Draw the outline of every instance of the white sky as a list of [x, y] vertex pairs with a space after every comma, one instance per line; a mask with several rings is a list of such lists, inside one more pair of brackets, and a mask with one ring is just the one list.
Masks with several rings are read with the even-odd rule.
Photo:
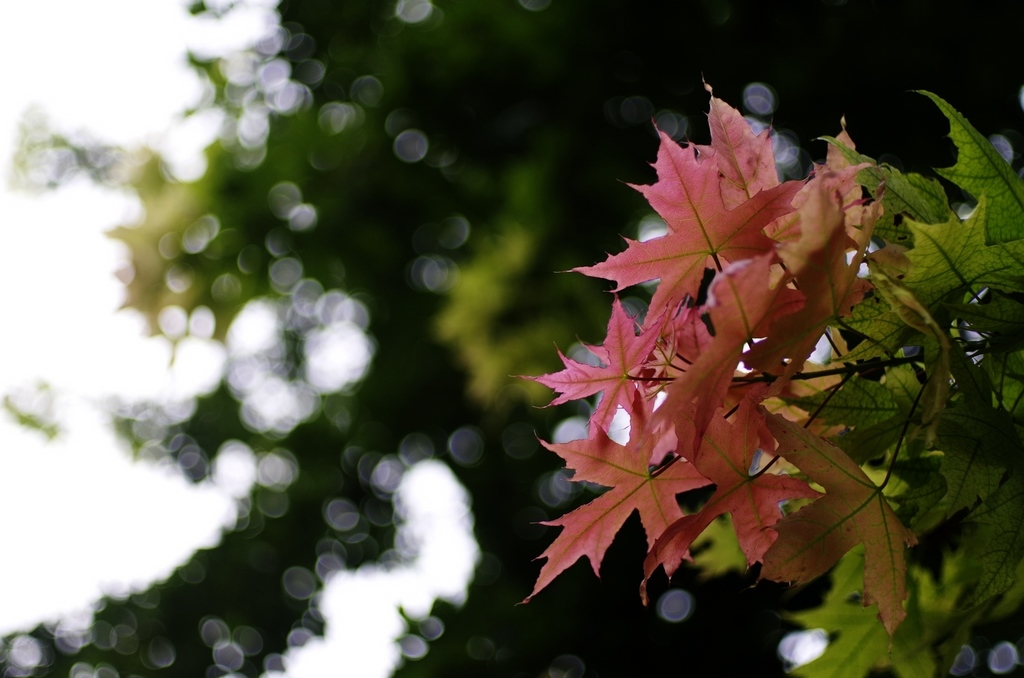
[[[215, 343], [195, 338], [170, 369], [170, 344], [161, 338], [145, 338], [140, 318], [118, 310], [124, 293], [113, 274], [126, 253], [102, 233], [137, 216], [139, 207], [132, 196], [80, 183], [43, 195], [17, 194], [0, 185], [1, 303], [5, 329], [0, 340], [0, 397], [43, 382], [51, 386], [61, 434], [51, 443], [41, 434], [17, 426], [6, 412], [0, 412], [0, 528], [5, 556], [0, 564], [0, 636], [87, 611], [103, 594], [122, 595], [167, 577], [198, 548], [214, 546], [235, 518], [235, 498], [252, 484], [252, 474], [217, 474], [198, 485], [185, 481], [174, 469], [130, 461], [128, 447], [115, 437], [102, 405], [109, 395], [174, 402], [211, 389], [224, 368], [225, 350]], [[19, 118], [32, 107], [40, 108], [58, 130], [86, 130], [104, 142], [163, 149], [186, 167], [217, 131], [203, 123], [170, 130], [181, 111], [200, 100], [201, 87], [185, 62], [185, 48], [211, 53], [242, 47], [261, 35], [276, 17], [267, 0], [253, 0], [231, 12], [222, 24], [188, 17], [183, 0], [58, 0], [5, 6], [5, 39], [0, 42], [4, 105], [0, 107], [0, 171], [7, 175]], [[371, 567], [331, 578], [320, 599], [327, 621], [325, 636], [286, 654], [290, 677], [334, 675], [340, 662], [367, 678], [389, 675], [400, 656], [392, 640], [405, 632], [396, 604], [425, 616], [436, 595], [459, 601], [478, 555], [463, 491], [445, 465], [432, 462], [414, 468], [400, 492], [414, 498], [433, 488], [430, 501], [407, 501], [407, 530], [426, 524], [434, 527], [411, 566], [386, 573]], [[354, 630], [374, 630], [376, 635], [357, 637]]]

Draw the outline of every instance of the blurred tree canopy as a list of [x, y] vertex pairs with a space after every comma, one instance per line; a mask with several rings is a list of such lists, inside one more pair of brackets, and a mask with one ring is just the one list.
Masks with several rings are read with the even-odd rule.
[[[280, 422], [246, 408], [244, 390], [226, 380], [187, 420], [153, 428], [134, 425], [153, 416], [140, 407], [119, 413], [141, 455], [172, 455], [193, 444], [212, 457], [225, 441], [238, 438], [258, 450], [287, 449], [300, 473], [286, 490], [286, 511], [273, 518], [254, 509], [235, 531], [148, 593], [106, 602], [98, 622], [135, 627], [135, 646], [93, 642], [72, 652], [56, 651], [48, 672], [65, 676], [75, 662], [106, 663], [123, 675], [151, 675], [147, 638], [166, 636], [178, 654], [167, 675], [222, 676], [198, 630], [208, 614], [259, 630], [264, 642], [235, 674], [258, 676], [296, 627], [320, 633], [323, 621], [281, 590], [281, 575], [292, 565], [312, 570], [334, 532], [322, 514], [330, 499], [345, 498], [367, 515], [368, 538], [343, 548], [344, 568], [375, 561], [392, 548], [395, 531], [389, 494], [372, 485], [369, 471], [415, 433], [449, 462], [470, 493], [483, 560], [464, 607], [439, 603], [434, 612], [446, 629], [422, 659], [407, 662], [398, 675], [538, 676], [569, 654], [584, 662], [588, 676], [648, 675], [657, 671], [781, 675], [775, 646], [791, 626], [778, 613], [814, 604], [822, 590], [785, 591], [737, 570], [701, 583], [684, 569], [671, 584], [692, 591], [697, 609], [689, 622], [671, 625], [640, 605], [637, 589], [644, 536], [633, 519], [610, 550], [600, 581], [579, 564], [528, 605], [516, 605], [530, 592], [551, 529], [534, 525], [579, 499], [545, 504], [537, 488], [559, 464], [555, 456], [535, 452], [534, 428], [545, 436], [576, 409], [538, 409], [551, 394], [511, 375], [538, 374], [558, 367], [555, 350], [601, 337], [609, 301], [599, 282], [563, 272], [621, 249], [620, 233], [635, 238], [650, 209], [626, 183], [649, 183], [656, 142], [651, 120], [678, 138], [707, 142], [705, 80], [725, 99], [738, 104], [748, 83], [767, 83], [778, 105], [748, 114], [772, 122], [791, 152], [791, 173], [804, 174], [826, 149], [815, 137], [838, 132], [842, 115], [862, 151], [916, 171], [951, 164], [944, 119], [911, 89], [936, 91], [968, 114], [977, 128], [1021, 147], [1020, 74], [1003, 66], [1024, 29], [1024, 6], [1006, 1], [972, 5], [960, 0], [745, 2], [578, 2], [534, 0], [283, 1], [280, 28], [248, 52], [194, 65], [211, 84], [206, 107], [226, 113], [221, 139], [207, 150], [208, 171], [197, 182], [176, 181], [156, 157], [140, 158], [127, 181], [145, 204], [145, 221], [113, 232], [131, 248], [134, 268], [127, 304], [145, 314], [158, 333], [165, 307], [210, 308], [220, 340], [248, 302], [272, 298], [284, 329], [271, 371], [302, 389], [308, 344], [325, 321], [302, 309], [333, 289], [346, 317], [364, 324], [375, 348], [369, 372], [354, 388], [302, 390], [307, 409]], [[38, 184], [57, 185], [79, 171], [99, 181], [126, 182], [111, 166], [124, 160], [118, 150], [56, 134], [27, 134], [18, 163]], [[482, 437], [484, 454], [468, 461], [445, 452], [452, 432], [468, 426]], [[662, 578], [651, 586], [654, 600], [671, 585]], [[1021, 621], [1011, 618], [1003, 635], [1020, 632]]]

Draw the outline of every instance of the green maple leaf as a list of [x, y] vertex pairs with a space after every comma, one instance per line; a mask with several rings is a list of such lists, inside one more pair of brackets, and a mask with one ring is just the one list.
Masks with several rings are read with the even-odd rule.
[[1024, 350], [1004, 353], [995, 354], [982, 361], [982, 366], [986, 371], [994, 388], [998, 402], [1006, 410], [1017, 425], [1024, 415]]
[[832, 587], [820, 607], [788, 615], [790, 619], [809, 629], [820, 628], [829, 633], [830, 641], [825, 653], [817, 659], [794, 670], [793, 675], [809, 678], [862, 678], [875, 666], [887, 657], [890, 638], [870, 607], [861, 605], [860, 596], [863, 568], [863, 549], [858, 549], [847, 554], [836, 566], [831, 574]]
[[[884, 165], [877, 169], [882, 173], [881, 179], [884, 183], [885, 191], [883, 198], [884, 210], [891, 216], [904, 215], [925, 223], [940, 223], [946, 220], [951, 212], [945, 192], [937, 180], [914, 173], [903, 173], [890, 166]], [[900, 242], [902, 230], [897, 230], [893, 241]]]
[[744, 572], [748, 567], [747, 559], [739, 544], [730, 514], [722, 514], [713, 521], [690, 546], [693, 565], [700, 571], [699, 579], [706, 580], [732, 572]]
[[881, 457], [894, 446], [904, 425], [907, 408], [901, 409], [890, 385], [858, 376], [850, 380], [832, 395], [827, 391], [787, 401], [809, 412], [817, 412], [816, 418], [829, 424], [844, 426], [843, 432], [832, 438], [833, 442], [847, 453], [855, 462], [860, 463]]
[[1008, 468], [1022, 452], [1020, 442], [1009, 416], [1005, 411], [993, 407], [991, 384], [985, 371], [975, 365], [960, 351], [954, 351], [951, 367], [957, 386], [957, 396], [945, 413], [938, 430], [937, 446], [944, 454], [942, 470], [948, 484], [947, 505], [947, 516], [965, 508], [973, 508], [979, 500], [984, 500], [996, 490]]
[[986, 444], [1001, 437], [997, 431], [986, 430], [983, 422], [972, 419], [970, 413], [963, 413], [956, 409], [947, 410], [938, 430], [937, 447], [945, 453], [941, 471], [946, 478], [948, 490], [946, 499], [948, 516], [963, 508], [972, 508], [981, 497], [986, 497], [996, 490], [1005, 470], [999, 460], [988, 453]]
[[912, 525], [943, 499], [947, 492], [945, 477], [939, 471], [942, 461], [941, 457], [933, 455], [897, 461], [893, 466], [893, 480], [887, 488], [890, 500], [899, 505], [895, 513], [905, 525]]
[[941, 323], [936, 320], [919, 298], [890, 271], [886, 272], [882, 266], [872, 266], [872, 277], [879, 294], [885, 298], [902, 321], [925, 336], [924, 346], [928, 361], [929, 377], [921, 392], [920, 404], [921, 418], [929, 444], [933, 443], [939, 415], [945, 408], [950, 386], [950, 357], [951, 347], [947, 333]]
[[876, 386], [869, 386], [861, 392], [861, 397], [871, 397], [876, 398], [877, 413], [871, 416], [869, 425], [861, 425], [835, 438], [834, 442], [840, 447], [856, 462], [861, 464], [873, 459], [882, 458], [889, 450], [893, 449], [904, 430], [907, 418], [911, 416], [918, 393], [921, 387], [914, 370], [908, 364], [887, 368], [884, 381], [885, 395]]
[[896, 354], [903, 346], [920, 344], [919, 333], [904, 323], [898, 315], [880, 295], [873, 294], [854, 307], [851, 316], [845, 319], [840, 327], [847, 329], [862, 341], [843, 357], [844, 361], [851, 362], [881, 357], [890, 357]]
[[875, 226], [874, 235], [883, 238], [887, 241], [907, 245], [911, 239], [910, 234], [898, 223], [897, 216], [903, 216], [927, 223], [941, 223], [948, 218], [950, 211], [945, 193], [940, 183], [934, 179], [914, 173], [903, 173], [888, 164], [878, 165], [874, 159], [858, 152], [838, 139], [831, 137], [821, 137], [841, 152], [848, 162], [853, 165], [867, 163], [871, 165], [858, 173], [858, 180], [876, 199], [881, 196], [884, 213]]
[[[898, 408], [890, 390], [880, 382], [858, 377], [850, 380], [830, 398], [827, 391], [789, 401], [810, 412], [818, 411], [817, 418], [830, 424], [840, 424], [853, 428], [868, 427], [886, 420], [898, 413]], [[826, 397], [829, 401], [819, 410]]]
[[964, 604], [969, 605], [978, 604], [1009, 589], [1016, 580], [1017, 571], [1024, 555], [1024, 531], [1020, 530], [1024, 519], [1024, 470], [1018, 462], [1012, 475], [971, 515], [970, 520], [977, 527], [961, 545], [981, 564], [982, 570], [978, 583]]
[[904, 427], [906, 417], [902, 414], [896, 414], [872, 426], [858, 428], [836, 437], [833, 441], [859, 465], [869, 461], [883, 458], [896, 444]]
[[860, 598], [860, 584], [864, 567], [864, 549], [858, 548], [848, 553], [831, 572], [832, 586], [820, 607], [787, 615], [792, 620], [807, 628], [820, 628], [829, 633], [830, 641], [825, 653], [817, 659], [794, 670], [793, 675], [809, 678], [861, 678], [876, 668], [891, 668], [899, 678], [919, 678], [936, 675], [937, 666], [935, 660], [923, 639], [927, 628], [914, 606], [910, 606], [908, 617], [891, 640], [871, 607], [862, 606]]
[[1019, 529], [1024, 517], [1024, 450], [1009, 414], [1001, 408], [993, 406], [993, 390], [985, 370], [976, 365], [960, 351], [956, 351], [952, 368], [961, 400], [947, 412], [939, 431], [938, 443], [944, 454], [942, 472], [948, 482], [947, 515], [963, 508], [973, 508], [979, 498], [983, 502], [969, 515], [968, 522], [974, 526], [961, 545], [981, 566], [981, 573], [976, 586], [965, 604], [977, 604], [1008, 589], [1013, 583], [1016, 571], [1024, 556], [1024, 533]]
[[986, 303], [946, 304], [954, 316], [967, 324], [970, 330], [987, 334], [990, 346], [1001, 351], [1013, 350], [1024, 345], [1024, 305], [1000, 292], [992, 291]]
[[1020, 291], [1024, 285], [1024, 241], [988, 246], [985, 241], [985, 232], [993, 217], [993, 207], [988, 196], [983, 195], [971, 216], [963, 223], [955, 215], [943, 224], [926, 224], [907, 220], [907, 225], [914, 237], [915, 247], [906, 254], [913, 266], [902, 282], [915, 293], [921, 303], [930, 308], [939, 300], [955, 292], [977, 294], [986, 286], [1007, 291]]
[[983, 196], [988, 199], [991, 215], [985, 226], [985, 243], [989, 244], [1014, 241], [1024, 237], [1024, 184], [1011, 167], [987, 139], [976, 130], [962, 115], [947, 102], [936, 95], [923, 90], [919, 92], [931, 99], [950, 122], [949, 136], [958, 147], [958, 157], [955, 166], [937, 170], [940, 174], [971, 194], [980, 202]]

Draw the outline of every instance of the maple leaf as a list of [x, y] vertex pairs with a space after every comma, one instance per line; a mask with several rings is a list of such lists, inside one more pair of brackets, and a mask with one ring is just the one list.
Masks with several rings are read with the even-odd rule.
[[[755, 135], [750, 125], [737, 110], [718, 98], [712, 96], [708, 116], [712, 145], [695, 145], [699, 152], [715, 159], [720, 173], [723, 203], [727, 209], [732, 209], [764, 190], [770, 189], [779, 185], [770, 133], [768, 128]], [[705, 89], [712, 94], [712, 88], [705, 83]]]
[[[936, 675], [937, 666], [922, 628], [922, 611], [912, 608], [909, 619], [890, 637], [871, 610], [859, 603], [864, 560], [863, 548], [857, 547], [842, 558], [831, 573], [832, 586], [820, 607], [786, 615], [792, 620], [809, 629], [820, 628], [829, 632], [830, 640], [824, 655], [807, 664], [792, 669], [793, 675], [809, 678], [861, 678], [875, 669], [888, 669], [901, 678], [917, 678]], [[930, 575], [925, 574], [912, 580], [917, 587], [930, 584]]]
[[695, 153], [695, 149], [681, 147], [664, 132], [660, 132], [661, 144], [655, 164], [659, 182], [646, 186], [635, 186], [665, 221], [669, 231], [667, 235], [642, 242], [626, 239], [627, 249], [596, 265], [572, 269], [590, 276], [614, 280], [617, 284], [615, 291], [650, 280], [661, 279], [650, 305], [651, 313], [671, 312], [686, 297], [697, 299], [705, 267], [715, 267], [720, 271], [727, 263], [750, 258], [772, 250], [774, 242], [761, 232], [771, 222], [792, 210], [790, 202], [802, 184], [791, 182], [761, 191], [730, 210], [724, 201], [718, 163]]
[[958, 148], [957, 163], [952, 167], [936, 170], [943, 176], [970, 193], [980, 201], [983, 194], [988, 199], [991, 217], [985, 226], [985, 240], [987, 244], [1017, 240], [1024, 236], [1024, 183], [1006, 160], [983, 135], [978, 132], [960, 113], [944, 100], [930, 92], [920, 91], [936, 104], [950, 122], [950, 137]]
[[[753, 347], [748, 358], [748, 364], [763, 370], [778, 372], [785, 364], [784, 375], [791, 376], [802, 366], [831, 321], [848, 314], [871, 286], [858, 277], [859, 267], [881, 205], [875, 203], [867, 213], [859, 215], [868, 222], [862, 229], [854, 229], [858, 240], [851, 239], [846, 228], [848, 214], [844, 209], [843, 194], [859, 188], [851, 180], [860, 166], [852, 166], [838, 173], [827, 170], [818, 173], [798, 197], [801, 204], [798, 210], [801, 234], [799, 240], [781, 245], [779, 253], [790, 275], [797, 280], [799, 288], [808, 301], [786, 320], [787, 331], [770, 337]], [[847, 252], [854, 249], [854, 255], [847, 262]]]
[[920, 345], [920, 340], [914, 336], [918, 333], [904, 323], [894, 309], [879, 295], [871, 294], [854, 307], [852, 314], [844, 320], [844, 326], [863, 338], [861, 343], [843, 356], [843, 360], [849, 362], [881, 357], [892, 357], [905, 345]]
[[1014, 581], [1016, 568], [1024, 556], [1024, 533], [1019, 529], [1024, 517], [1024, 450], [1013, 421], [1005, 409], [992, 407], [992, 385], [985, 371], [958, 350], [952, 367], [957, 386], [958, 400], [940, 422], [938, 443], [944, 454], [941, 470], [949, 485], [947, 514], [972, 505], [980, 498], [983, 502], [968, 518], [968, 523], [975, 526], [964, 540], [964, 546], [981, 567], [981, 573], [970, 603], [977, 603], [1006, 590]]
[[1024, 470], [1018, 460], [1009, 478], [972, 513], [968, 522], [973, 527], [962, 544], [981, 566], [981, 572], [975, 587], [964, 602], [967, 607], [979, 604], [1009, 589], [1019, 577], [1018, 570], [1024, 554], [1024, 533], [1020, 528], [1024, 518]]
[[781, 520], [774, 528], [780, 535], [764, 555], [761, 578], [803, 584], [825, 573], [844, 554], [859, 543], [865, 545], [864, 605], [878, 603], [880, 619], [891, 636], [906, 614], [902, 604], [906, 596], [906, 575], [905, 546], [917, 543], [914, 534], [903, 526], [882, 494], [882, 489], [874, 484], [855, 463], [837, 447], [794, 423], [770, 414], [765, 419], [769, 429], [779, 444], [776, 452], [825, 489], [826, 495]]
[[555, 520], [541, 523], [565, 528], [539, 558], [546, 558], [533, 591], [523, 602], [527, 602], [563, 571], [585, 555], [588, 559], [595, 574], [599, 576], [599, 568], [605, 553], [624, 522], [634, 511], [638, 511], [646, 533], [649, 547], [668, 526], [683, 515], [676, 498], [677, 494], [708, 485], [710, 481], [701, 475], [693, 465], [679, 458], [652, 472], [648, 465], [657, 436], [647, 435], [645, 405], [638, 396], [631, 422], [630, 440], [625, 446], [612, 441], [599, 427], [589, 439], [559, 444], [541, 443], [564, 459], [568, 468], [575, 470], [573, 481], [588, 481], [611, 488], [593, 501]]
[[931, 509], [937, 506], [947, 493], [947, 484], [945, 478], [939, 471], [942, 461], [941, 455], [932, 455], [896, 461], [893, 466], [892, 481], [888, 487], [890, 500], [898, 505], [897, 515], [906, 526], [913, 526], [916, 522], [919, 526], [923, 517], [931, 519]]
[[994, 360], [982, 361], [981, 365], [987, 372], [997, 400], [1011, 417], [1016, 421], [1024, 421], [1024, 351], [1020, 350], [1003, 355]]
[[841, 424], [855, 429], [872, 426], [900, 414], [894, 397], [887, 386], [874, 379], [860, 378], [852, 378], [846, 382], [838, 392], [823, 391], [815, 394], [790, 400], [809, 412], [817, 412], [817, 419], [833, 424]]
[[635, 320], [627, 314], [616, 296], [614, 301], [605, 339], [602, 346], [586, 346], [606, 365], [592, 366], [568, 358], [558, 351], [565, 368], [559, 372], [530, 378], [555, 390], [561, 394], [549, 404], [557, 405], [603, 392], [601, 400], [590, 419], [607, 432], [618, 406], [622, 406], [628, 413], [632, 408], [633, 395], [636, 391], [636, 381], [633, 375], [638, 374], [644, 361], [651, 353], [659, 337], [656, 331], [648, 331], [637, 334]]
[[699, 581], [707, 581], [731, 572], [740, 573], [744, 572], [748, 566], [746, 556], [740, 548], [729, 514], [724, 514], [712, 522], [691, 545], [691, 564], [697, 569]]
[[929, 445], [933, 444], [940, 415], [945, 408], [950, 389], [950, 377], [951, 345], [948, 337], [943, 328], [920, 303], [909, 289], [879, 271], [872, 270], [876, 287], [906, 324], [925, 335], [930, 341], [926, 344], [928, 359], [929, 377], [921, 392], [921, 422]]
[[908, 413], [899, 408], [888, 384], [889, 376], [887, 372], [887, 384], [861, 377], [849, 379], [838, 391], [825, 390], [810, 395], [788, 400], [809, 413], [816, 413], [815, 420], [841, 427], [842, 434], [833, 440], [856, 462], [863, 463], [881, 455], [897, 442]]
[[946, 304], [959, 319], [969, 323], [971, 331], [988, 333], [990, 344], [1001, 349], [1012, 348], [1019, 348], [1024, 334], [1024, 304], [1008, 296], [991, 289], [987, 298], [988, 303]]
[[[701, 539], [713, 543], [710, 571], [762, 562], [761, 578], [805, 584], [832, 569], [833, 589], [817, 612], [799, 613], [797, 620], [832, 632], [826, 656], [797, 670], [803, 675], [854, 675], [885, 668], [901, 676], [933, 674], [938, 643], [955, 651], [975, 625], [1007, 614], [1024, 600], [1024, 533], [1018, 528], [1024, 519], [1024, 302], [1024, 184], [983, 136], [944, 101], [929, 94], [946, 116], [959, 154], [955, 166], [938, 172], [978, 198], [977, 208], [964, 220], [952, 212], [939, 182], [883, 165], [857, 152], [846, 130], [830, 141], [826, 163], [803, 185], [777, 182], [768, 132], [754, 133], [736, 110], [712, 96], [709, 114], [711, 145], [677, 145], [661, 133], [654, 185], [636, 187], [667, 222], [667, 235], [643, 243], [627, 240], [626, 250], [580, 272], [614, 281], [618, 290], [644, 281], [659, 280], [643, 330], [618, 318], [617, 300], [598, 369], [565, 362], [566, 370], [545, 377], [564, 400], [604, 392], [589, 440], [547, 447], [564, 457], [580, 476], [612, 487], [605, 495], [549, 524], [564, 528], [548, 549], [533, 596], [582, 555], [596, 572], [622, 521], [638, 509], [648, 537], [644, 583], [660, 565], [671, 575]], [[941, 540], [934, 526], [960, 515], [955, 554], [942, 552], [943, 572], [954, 557], [969, 557], [969, 562], [938, 590], [930, 572], [907, 573], [905, 548], [917, 542], [909, 523]], [[774, 451], [825, 493], [818, 496], [803, 479], [750, 472], [756, 450]], [[619, 406], [632, 413], [631, 442], [620, 446], [608, 439], [606, 425]], [[697, 512], [684, 516], [674, 496], [712, 482], [715, 490]], [[824, 332], [845, 367], [818, 367], [806, 360]], [[891, 461], [879, 486], [857, 464], [883, 456]], [[798, 497], [814, 500], [782, 518], [779, 502]], [[859, 360], [884, 356], [881, 382]], [[606, 350], [620, 340], [620, 365], [614, 369]], [[875, 235], [890, 242], [868, 256], [864, 250]], [[982, 608], [980, 603], [999, 594], [1001, 602]], [[866, 258], [870, 281], [857, 275]]]
[[905, 223], [914, 236], [915, 247], [906, 254], [913, 266], [902, 282], [911, 289], [923, 304], [929, 307], [952, 292], [978, 293], [985, 285], [1006, 291], [1024, 291], [1024, 282], [1021, 271], [1024, 260], [1024, 241], [987, 246], [985, 242], [985, 232], [992, 219], [989, 197], [983, 195], [969, 218], [963, 222], [954, 214], [943, 224], [925, 224], [906, 219]]
[[829, 676], [833, 678], [863, 678], [887, 656], [891, 639], [876, 617], [859, 602], [863, 568], [863, 554], [858, 547], [841, 559], [831, 574], [832, 586], [820, 607], [787, 616], [808, 629], [822, 629], [830, 633], [830, 640], [823, 655], [806, 664], [795, 667], [792, 671], [796, 676]]
[[693, 462], [698, 471], [716, 485], [715, 493], [697, 513], [680, 518], [668, 528], [656, 542], [645, 560], [645, 583], [660, 564], [671, 577], [680, 562], [688, 556], [688, 550], [695, 539], [721, 514], [730, 513], [738, 541], [749, 565], [759, 561], [776, 537], [776, 533], [767, 529], [782, 517], [780, 502], [798, 497], [809, 498], [819, 495], [803, 481], [789, 476], [769, 474], [753, 475], [751, 469], [762, 450], [773, 450], [774, 442], [765, 426], [764, 417], [749, 398], [740, 404], [733, 424], [720, 417], [713, 418]]
[[899, 222], [905, 216], [927, 223], [941, 223], [947, 219], [950, 211], [944, 189], [936, 179], [913, 173], [905, 174], [887, 164], [880, 165], [873, 159], [856, 151], [852, 142], [845, 132], [837, 137], [821, 137], [831, 145], [828, 152], [831, 159], [833, 152], [841, 154], [846, 162], [852, 165], [867, 165], [857, 176], [858, 182], [866, 188], [876, 200], [880, 199], [884, 208], [883, 214], [875, 226], [873, 234], [891, 242], [906, 242], [911, 238]]
[[713, 339], [705, 322], [701, 319], [702, 307], [683, 307], [675, 316], [665, 322], [656, 330], [665, 340], [655, 352], [659, 360], [650, 366], [660, 368], [661, 373], [676, 376], [684, 370], [672, 362], [678, 358], [690, 365], [703, 352]]
[[799, 308], [803, 301], [803, 294], [780, 284], [770, 286], [774, 253], [734, 263], [716, 277], [709, 289], [709, 298], [706, 307], [715, 335], [687, 370], [665, 388], [667, 395], [665, 402], [656, 414], [660, 422], [672, 420], [680, 411], [685, 411], [696, 398], [697, 405], [693, 415], [695, 437], [692, 441], [680, 440], [682, 456], [688, 456], [688, 450], [696, 451], [703, 435], [716, 410], [722, 405], [747, 342], [770, 333], [772, 324], [779, 318]]

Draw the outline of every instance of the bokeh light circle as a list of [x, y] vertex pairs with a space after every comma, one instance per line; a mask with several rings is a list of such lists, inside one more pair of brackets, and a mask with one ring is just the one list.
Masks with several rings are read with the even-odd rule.
[[692, 615], [695, 605], [694, 597], [686, 590], [677, 588], [666, 591], [659, 599], [656, 606], [656, 612], [662, 620], [672, 623], [683, 622]]

